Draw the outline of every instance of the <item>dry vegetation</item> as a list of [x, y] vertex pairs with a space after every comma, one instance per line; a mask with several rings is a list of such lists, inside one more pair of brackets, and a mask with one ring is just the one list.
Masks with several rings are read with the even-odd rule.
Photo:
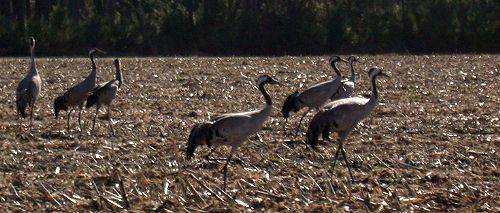
[[[142, 211], [156, 210], [177, 212], [188, 211], [318, 211], [322, 212], [341, 211], [500, 211], [499, 171], [500, 131], [500, 55], [412, 56], [383, 55], [379, 56], [361, 56], [362, 62], [356, 65], [361, 77], [357, 82], [356, 95], [370, 94], [365, 70], [373, 66], [382, 67], [392, 78], [379, 80], [380, 102], [374, 112], [350, 135], [346, 147], [357, 183], [351, 184], [343, 161], [333, 172], [331, 168], [336, 136], [332, 138], [332, 142], [322, 142], [317, 153], [305, 147], [304, 138], [284, 131], [280, 110], [284, 98], [294, 90], [330, 78], [333, 74], [326, 61], [327, 57], [235, 58], [122, 58], [125, 83], [114, 106], [113, 115], [117, 137], [111, 137], [106, 120], [99, 120], [97, 137], [90, 137], [88, 133], [95, 109], [84, 111], [86, 132], [79, 134], [76, 119], [72, 120], [73, 130], [65, 131], [65, 119], [54, 119], [52, 105], [53, 98], [88, 74], [90, 67], [89, 59], [38, 59], [37, 65], [44, 82], [33, 128], [18, 135], [15, 111], [15, 87], [26, 71], [29, 59], [1, 59], [0, 98], [0, 211], [99, 211], [108, 211], [123, 208]], [[200, 156], [209, 152], [207, 148], [198, 149], [193, 161], [187, 162], [184, 157], [188, 134], [191, 126], [219, 113], [254, 109], [263, 106], [263, 98], [253, 85], [256, 77], [262, 73], [272, 74], [286, 86], [267, 86], [276, 107], [259, 136], [251, 137], [241, 148], [228, 170], [228, 188], [225, 193], [221, 189], [223, 180], [221, 170], [224, 160], [208, 161]], [[113, 75], [111, 58], [98, 58], [98, 82], [112, 79]], [[230, 149], [220, 148], [212, 157], [225, 158]], [[289, 130], [297, 124], [299, 115], [294, 113]], [[343, 73], [347, 73], [347, 67], [342, 64]]]

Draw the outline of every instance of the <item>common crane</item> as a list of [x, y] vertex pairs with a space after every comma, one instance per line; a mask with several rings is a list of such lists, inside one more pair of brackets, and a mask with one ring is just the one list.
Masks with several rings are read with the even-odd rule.
[[97, 53], [101, 53], [105, 54], [105, 52], [97, 48], [94, 48], [89, 51], [89, 56], [92, 65], [90, 74], [81, 82], [67, 90], [62, 96], [58, 96], [54, 101], [54, 108], [55, 118], [57, 119], [60, 111], [63, 110], [68, 111], [67, 120], [68, 131], [70, 128], [70, 116], [74, 108], [78, 108], [79, 112], [78, 119], [80, 130], [83, 131], [81, 120], [81, 115], [85, 101], [90, 93], [96, 86], [97, 71], [96, 66], [94, 59], [94, 55]]
[[115, 73], [115, 80], [112, 80], [100, 85], [93, 90], [91, 95], [87, 99], [86, 106], [84, 107], [88, 108], [93, 107], [91, 106], [96, 105], [96, 112], [93, 121], [92, 130], [91, 134], [94, 135], [94, 129], [97, 115], [101, 106], [106, 105], [108, 109], [107, 110], [108, 113], [107, 116], [111, 130], [114, 136], [115, 132], [113, 128], [111, 117], [111, 105], [112, 101], [116, 98], [117, 93], [119, 89], [123, 84], [122, 75], [120, 67], [120, 63], [119, 59], [114, 59]]
[[263, 75], [257, 78], [256, 83], [258, 88], [263, 95], [265, 100], [265, 104], [263, 108], [257, 110], [245, 112], [223, 114], [214, 118], [210, 121], [194, 125], [191, 130], [188, 141], [188, 146], [186, 152], [186, 156], [188, 160], [192, 157], [196, 148], [201, 145], [214, 146], [219, 146], [223, 145], [231, 147], [231, 151], [223, 168], [224, 172], [224, 189], [226, 186], [227, 172], [227, 168], [231, 158], [237, 149], [249, 136], [258, 132], [271, 113], [272, 105], [272, 101], [264, 86], [267, 84], [278, 84], [280, 83], [268, 75]]
[[336, 62], [346, 62], [338, 56], [332, 56], [329, 61], [334, 70], [336, 74], [336, 78], [312, 86], [301, 92], [296, 91], [285, 99], [282, 109], [282, 113], [286, 124], [291, 111], [297, 112], [304, 107], [308, 107], [308, 110], [304, 113], [299, 122], [298, 128], [299, 128], [303, 119], [312, 108], [318, 109], [328, 102], [332, 96], [334, 96], [341, 85], [341, 80], [342, 76], [339, 70], [336, 66]]

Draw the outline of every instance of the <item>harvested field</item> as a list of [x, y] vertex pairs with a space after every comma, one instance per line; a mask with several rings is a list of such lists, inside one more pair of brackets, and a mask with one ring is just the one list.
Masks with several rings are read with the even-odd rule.
[[[52, 100], [90, 72], [90, 61], [85, 58], [45, 58], [36, 60], [43, 83], [43, 91], [37, 105], [35, 121], [31, 130], [25, 126], [22, 133], [18, 135], [15, 105], [15, 88], [29, 66], [28, 58], [1, 59], [0, 98], [0, 211], [109, 211], [124, 208], [135, 211], [191, 212], [206, 211], [277, 211], [284, 212], [307, 211], [329, 212], [334, 211], [500, 211], [500, 99], [500, 55], [363, 55], [355, 67], [360, 77], [357, 81], [355, 95], [370, 94], [366, 71], [372, 66], [382, 67], [391, 78], [379, 78], [379, 105], [351, 134], [346, 143], [346, 150], [358, 183], [352, 184], [343, 161], [339, 161], [335, 170], [331, 170], [337, 135], [329, 142], [321, 141], [316, 153], [305, 146], [304, 137], [285, 132], [280, 110], [285, 97], [296, 89], [329, 79], [334, 75], [327, 62], [328, 56], [317, 57], [235, 58], [123, 58], [122, 65], [124, 84], [113, 106], [113, 119], [117, 137], [111, 136], [106, 120], [98, 119], [97, 137], [88, 136], [95, 108], [84, 111], [85, 131], [81, 135], [78, 130], [77, 113], [73, 113], [71, 130], [67, 132], [65, 118], [54, 119]], [[252, 136], [239, 150], [228, 169], [228, 187], [225, 192], [221, 190], [223, 179], [221, 171], [224, 161], [208, 161], [202, 157], [210, 151], [205, 147], [197, 150], [191, 162], [184, 160], [187, 138], [192, 125], [224, 112], [245, 111], [261, 107], [265, 102], [254, 84], [255, 77], [263, 73], [271, 74], [285, 86], [267, 85], [275, 107], [259, 136]], [[98, 83], [114, 78], [112, 58], [97, 58]], [[230, 149], [220, 147], [211, 157], [226, 158]], [[300, 115], [295, 112], [286, 129], [292, 130], [298, 122]], [[342, 73], [348, 75], [347, 65], [341, 64]], [[313, 116], [310, 112], [302, 129]]]

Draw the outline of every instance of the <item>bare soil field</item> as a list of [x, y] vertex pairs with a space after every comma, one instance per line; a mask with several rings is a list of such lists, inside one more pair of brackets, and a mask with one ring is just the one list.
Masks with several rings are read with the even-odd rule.
[[[370, 87], [366, 73], [370, 67], [381, 67], [391, 78], [379, 78], [379, 106], [350, 134], [345, 146], [357, 182], [352, 184], [343, 160], [332, 171], [332, 162], [338, 138], [333, 134], [330, 142], [321, 140], [317, 152], [306, 147], [303, 135], [291, 134], [302, 114], [294, 112], [284, 132], [281, 108], [285, 97], [294, 91], [331, 78], [335, 75], [328, 63], [328, 56], [314, 57], [240, 57], [122, 58], [124, 83], [111, 109], [116, 136], [111, 136], [106, 119], [98, 119], [96, 138], [89, 135], [95, 108], [84, 110], [84, 132], [78, 132], [77, 113], [72, 114], [72, 130], [66, 131], [66, 118], [55, 119], [52, 106], [54, 98], [90, 73], [90, 60], [86, 58], [37, 58], [37, 66], [43, 81], [43, 88], [38, 103], [33, 127], [29, 129], [26, 122], [19, 134], [15, 106], [15, 88], [29, 67], [29, 58], [5, 58], [0, 60], [0, 110], [0, 212], [21, 211], [66, 211], [73, 212], [129, 210], [133, 211], [188, 212], [231, 212], [254, 211], [286, 212], [379, 211], [500, 211], [500, 55], [360, 55], [361, 62], [355, 65], [359, 77], [356, 83], [355, 95], [369, 95]], [[187, 162], [185, 151], [191, 126], [221, 113], [246, 111], [263, 107], [264, 99], [255, 86], [255, 79], [265, 72], [284, 84], [266, 86], [273, 100], [274, 110], [258, 135], [253, 136], [241, 146], [228, 168], [228, 187], [222, 191], [223, 176], [221, 170], [230, 148], [218, 148], [212, 155], [216, 160], [202, 158], [211, 150], [205, 147], [197, 150], [193, 159]], [[98, 83], [114, 79], [113, 58], [97, 58]], [[311, 111], [302, 126], [304, 132], [315, 111]], [[349, 75], [348, 67], [341, 63], [342, 74]]]

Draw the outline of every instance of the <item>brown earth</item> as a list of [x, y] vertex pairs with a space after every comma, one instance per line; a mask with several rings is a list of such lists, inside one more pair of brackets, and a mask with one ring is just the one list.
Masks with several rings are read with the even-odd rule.
[[[0, 98], [0, 211], [107, 211], [125, 208], [134, 211], [159, 210], [169, 212], [190, 211], [240, 212], [249, 210], [290, 212], [297, 211], [320, 212], [343, 211], [500, 211], [500, 121], [500, 55], [431, 55], [417, 56], [383, 55], [372, 56], [364, 55], [356, 66], [360, 76], [355, 89], [356, 96], [370, 93], [366, 72], [369, 67], [379, 66], [392, 77], [378, 80], [380, 99], [379, 105], [351, 134], [345, 147], [358, 183], [351, 184], [346, 167], [342, 162], [332, 171], [332, 160], [338, 138], [334, 136], [330, 142], [321, 142], [316, 152], [306, 148], [303, 136], [296, 136], [289, 131], [297, 125], [300, 114], [293, 113], [285, 134], [280, 111], [284, 98], [293, 91], [331, 78], [333, 73], [327, 62], [328, 57], [222, 58], [123, 58], [122, 63], [125, 82], [113, 106], [112, 115], [117, 136], [111, 136], [105, 119], [99, 119], [97, 137], [88, 136], [94, 109], [84, 111], [85, 131], [79, 134], [75, 112], [72, 118], [72, 129], [67, 132], [65, 118], [53, 119], [52, 99], [89, 74], [90, 60], [83, 58], [44, 58], [36, 61], [43, 80], [43, 90], [38, 103], [33, 127], [29, 129], [26, 122], [19, 135], [15, 107], [15, 87], [28, 68], [28, 58], [1, 59]], [[283, 82], [284, 86], [270, 85], [268, 90], [274, 101], [275, 108], [259, 135], [251, 137], [239, 150], [228, 170], [228, 188], [222, 192], [222, 160], [207, 161], [202, 156], [210, 152], [208, 148], [198, 149], [194, 158], [189, 162], [185, 160], [185, 150], [190, 127], [220, 113], [257, 109], [263, 105], [263, 98], [254, 85], [255, 78], [264, 72]], [[112, 58], [97, 58], [98, 82], [113, 79]], [[230, 151], [226, 148], [218, 148], [212, 157], [224, 159]], [[303, 131], [315, 111], [306, 118]], [[348, 74], [347, 67], [342, 64], [343, 73]]]

